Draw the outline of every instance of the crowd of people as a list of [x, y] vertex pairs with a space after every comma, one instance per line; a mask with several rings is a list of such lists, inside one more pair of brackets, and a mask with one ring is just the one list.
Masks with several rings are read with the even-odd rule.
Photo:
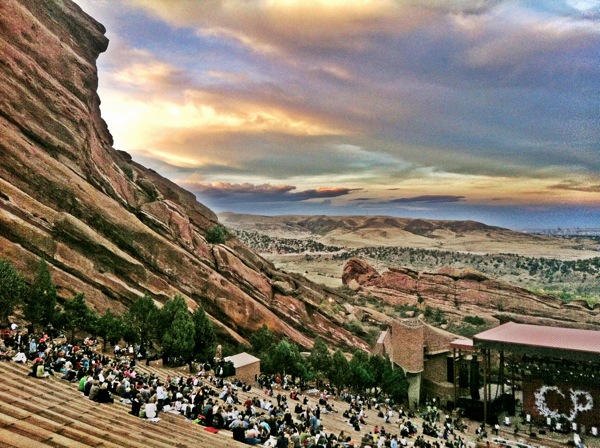
[[[62, 339], [52, 339], [48, 334], [30, 335], [15, 329], [0, 347], [1, 357], [17, 362], [32, 363], [29, 375], [39, 378], [55, 375], [76, 385], [83, 395], [98, 403], [124, 403], [132, 415], [159, 422], [161, 413], [168, 412], [180, 415], [191, 423], [202, 425], [214, 431], [231, 431], [233, 439], [246, 444], [289, 448], [339, 447], [360, 446], [366, 448], [394, 448], [412, 446], [419, 448], [466, 448], [464, 433], [466, 427], [461, 420], [441, 415], [437, 407], [431, 404], [418, 416], [385, 400], [379, 402], [374, 399], [344, 392], [338, 397], [348, 408], [340, 412], [349, 428], [338, 432], [327, 431], [322, 422], [322, 414], [337, 413], [331, 390], [306, 390], [304, 385], [295, 384], [287, 377], [261, 375], [253, 386], [237, 380], [231, 382], [213, 373], [209, 365], [200, 365], [198, 374], [161, 377], [139, 372], [136, 363], [140, 361], [137, 348], [127, 347], [123, 349], [115, 347], [115, 356], [107, 356], [96, 350], [97, 342], [89, 337], [73, 345]], [[423, 420], [420, 428], [416, 422], [417, 417]], [[307, 391], [317, 398], [309, 400]], [[258, 393], [252, 394], [253, 387]]]

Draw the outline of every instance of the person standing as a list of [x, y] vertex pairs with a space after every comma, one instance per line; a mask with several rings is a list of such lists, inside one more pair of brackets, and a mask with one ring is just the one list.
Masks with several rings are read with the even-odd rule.
[[157, 413], [161, 411], [162, 411], [165, 399], [166, 399], [166, 392], [163, 386], [163, 382], [158, 382], [157, 385], [156, 389], [157, 401]]
[[32, 336], [29, 343], [29, 355], [30, 359], [35, 359], [38, 355], [37, 348], [37, 344], [36, 339], [32, 334]]

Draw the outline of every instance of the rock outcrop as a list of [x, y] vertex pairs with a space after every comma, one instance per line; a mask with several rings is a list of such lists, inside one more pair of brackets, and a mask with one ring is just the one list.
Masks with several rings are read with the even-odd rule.
[[3, 0], [0, 4], [0, 244], [0, 257], [7, 258], [31, 279], [40, 258], [47, 259], [61, 298], [69, 297], [78, 292], [84, 292], [91, 306], [101, 312], [108, 308], [121, 312], [140, 295], [148, 294], [160, 304], [177, 294], [184, 296], [193, 310], [200, 302], [223, 331], [239, 341], [265, 323], [276, 333], [287, 335], [304, 347], [309, 347], [315, 334], [335, 344], [365, 348], [366, 344], [336, 324], [319, 307], [321, 301], [340, 298], [301, 278], [280, 272], [233, 237], [224, 244], [209, 244], [204, 236], [218, 223], [216, 214], [195, 200], [194, 196], [156, 173], [134, 162], [128, 154], [114, 149], [111, 135], [100, 114], [96, 60], [108, 45], [104, 27], [86, 14], [70, 0]]
[[503, 322], [511, 320], [516, 322], [595, 329], [600, 325], [600, 317], [597, 311], [587, 309], [578, 304], [572, 303], [564, 304], [560, 298], [550, 295], [537, 294], [522, 288], [491, 278], [484, 274], [471, 268], [463, 269], [444, 267], [435, 272], [416, 271], [405, 267], [392, 267], [380, 274], [365, 260], [351, 259], [345, 265], [342, 278], [343, 283], [349, 286], [354, 283], [358, 283], [357, 291], [372, 295], [387, 303], [394, 305], [409, 304], [427, 306], [444, 311], [449, 320], [460, 321], [465, 316], [479, 316], [491, 322]]

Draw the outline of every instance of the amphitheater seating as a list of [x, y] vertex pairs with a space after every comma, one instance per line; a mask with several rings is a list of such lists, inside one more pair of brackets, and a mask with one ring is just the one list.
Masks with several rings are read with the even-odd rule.
[[[0, 377], [2, 381], [2, 397], [0, 401], [0, 447], [30, 448], [47, 446], [71, 448], [96, 447], [117, 448], [121, 447], [160, 448], [207, 446], [218, 448], [232, 448], [245, 445], [233, 440], [229, 432], [225, 431], [214, 434], [204, 431], [202, 427], [187, 422], [183, 417], [167, 413], [160, 413], [161, 422], [151, 422], [128, 414], [129, 407], [118, 402], [111, 404], [99, 404], [91, 401], [78, 392], [75, 384], [68, 383], [56, 377], [38, 379], [27, 376], [29, 366], [7, 362], [0, 362]], [[160, 369], [153, 373], [167, 377]]]

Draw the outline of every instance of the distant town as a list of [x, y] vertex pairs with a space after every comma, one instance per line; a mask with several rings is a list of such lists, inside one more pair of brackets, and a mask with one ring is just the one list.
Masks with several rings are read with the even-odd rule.
[[557, 227], [559, 228], [547, 229], [523, 229], [521, 230], [527, 233], [544, 235], [563, 236], [600, 236], [600, 227], [588, 228], [582, 228], [578, 227], [570, 228], [565, 228]]

